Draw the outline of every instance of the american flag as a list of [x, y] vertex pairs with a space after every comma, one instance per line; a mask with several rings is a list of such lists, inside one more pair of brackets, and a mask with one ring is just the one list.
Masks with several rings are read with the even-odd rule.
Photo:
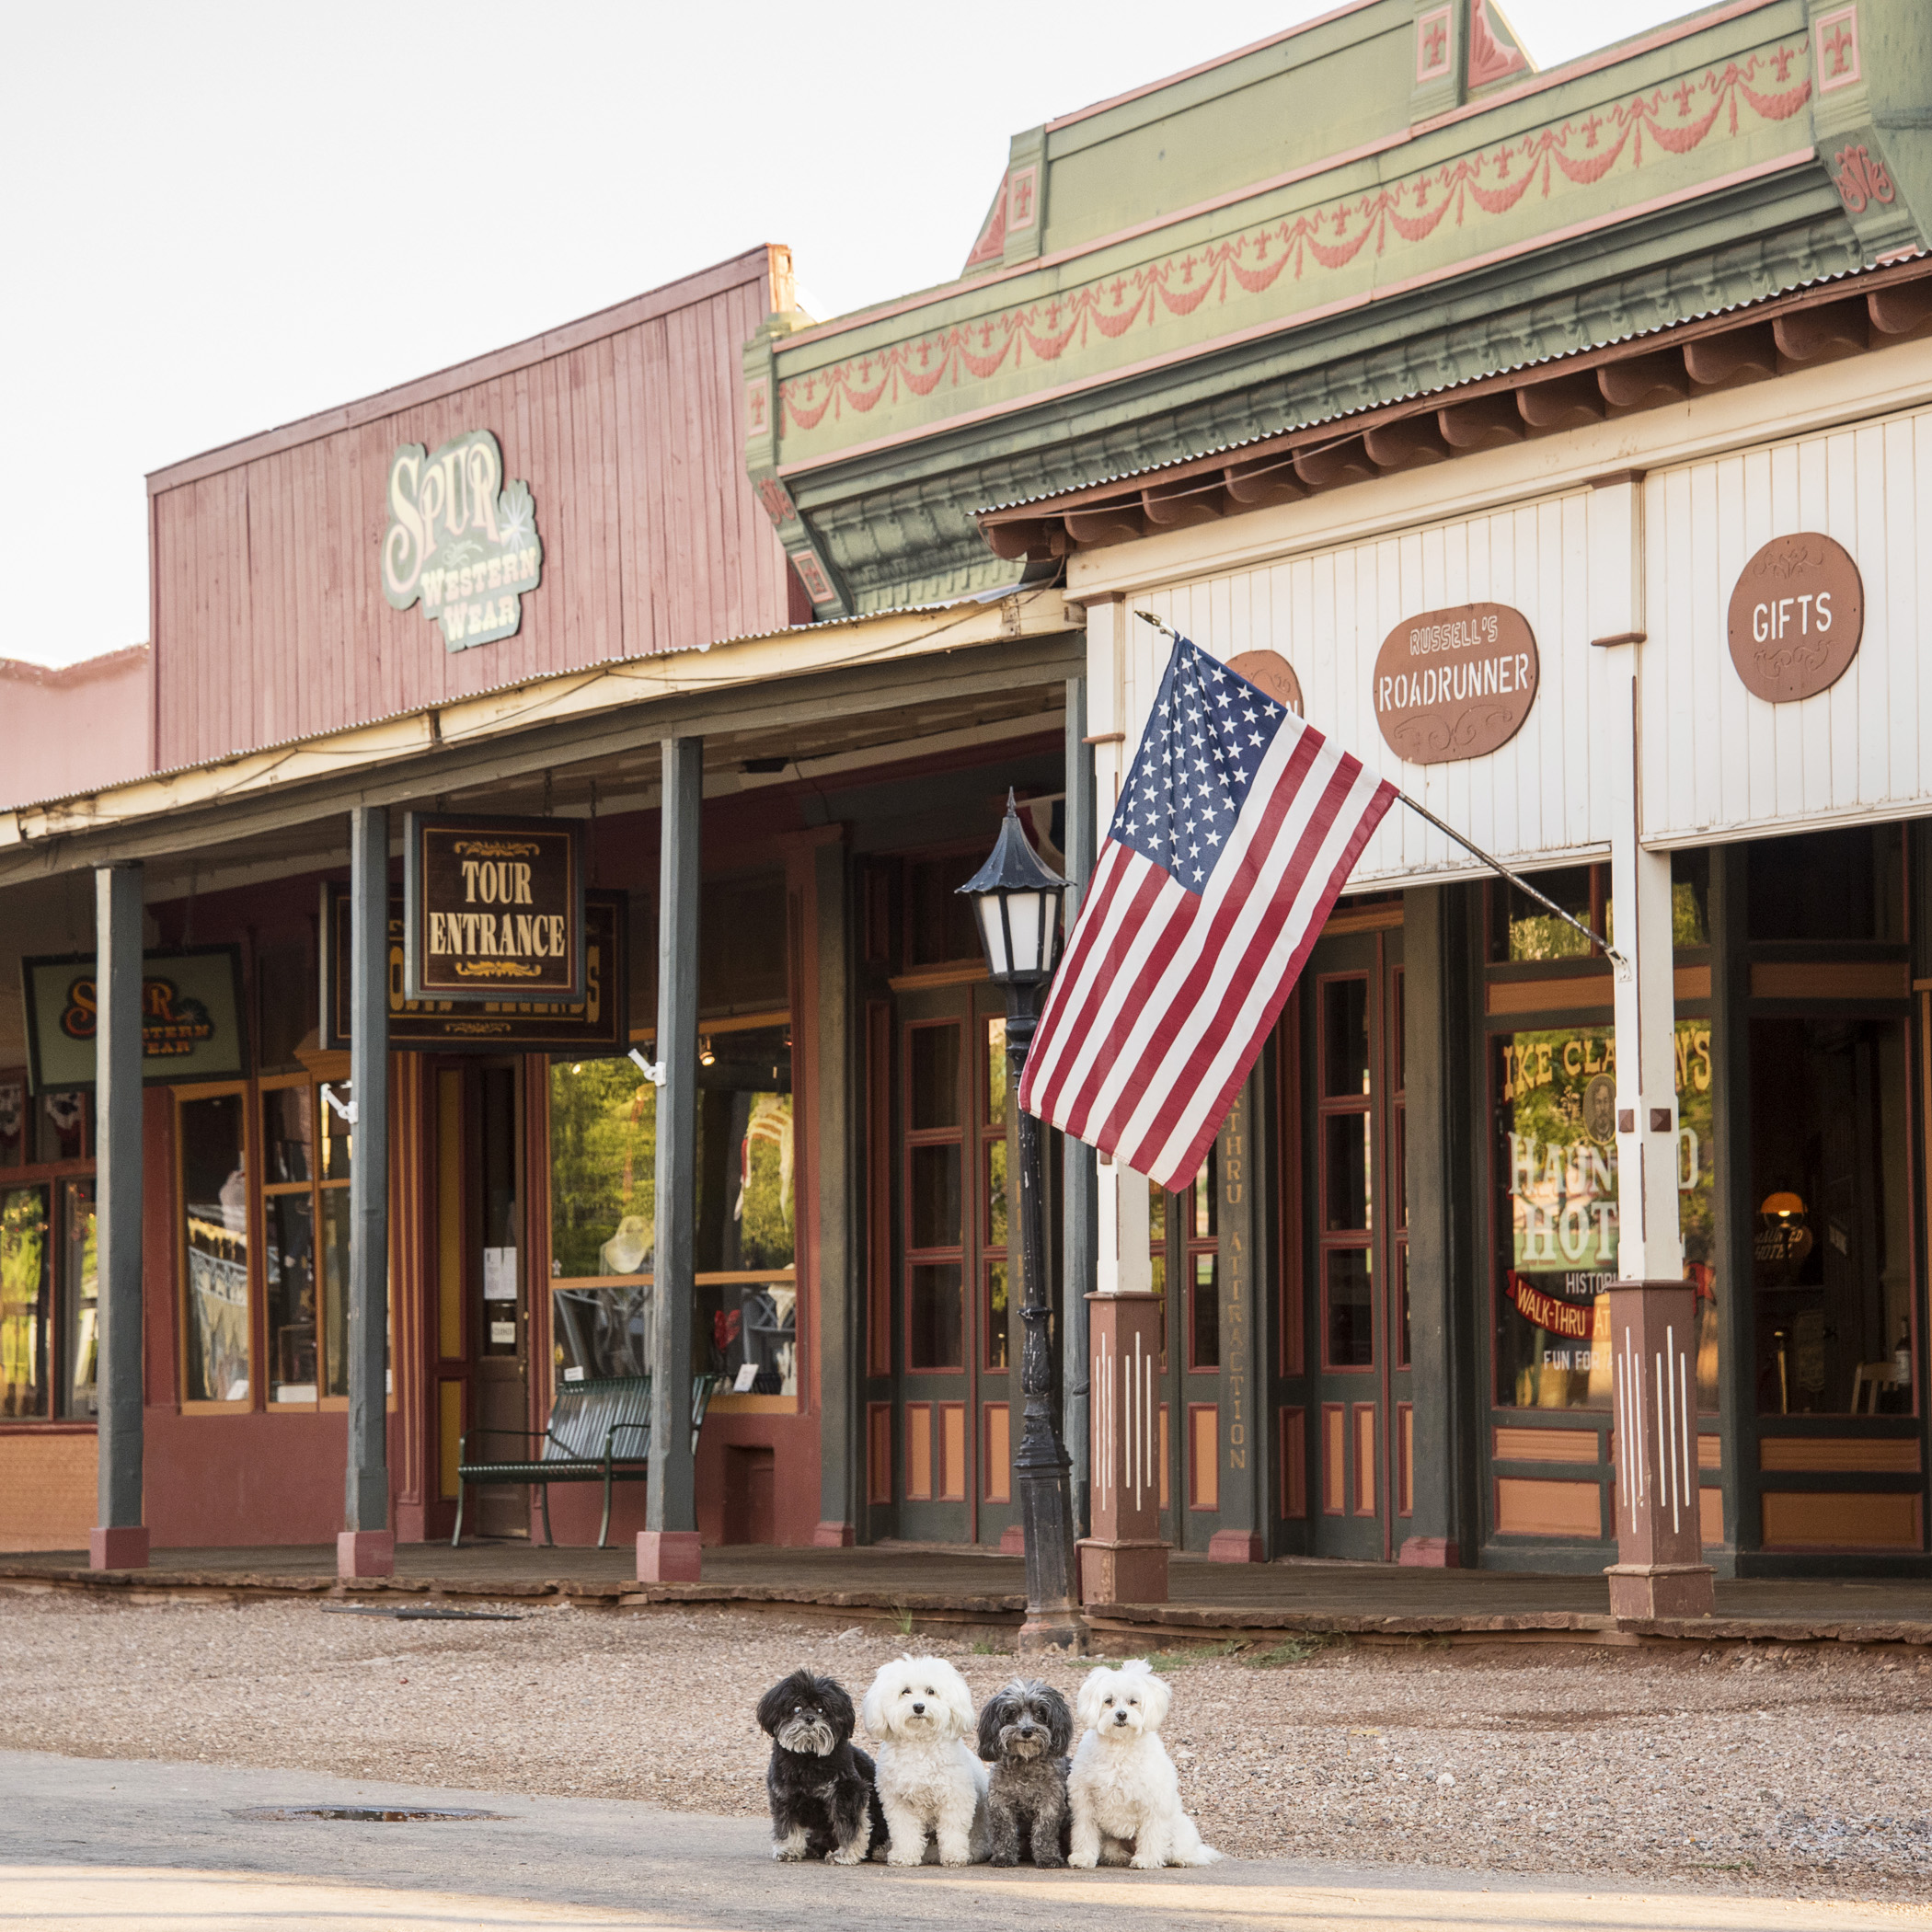
[[1179, 636], [1030, 1048], [1018, 1098], [1024, 1109], [1175, 1190], [1194, 1179], [1236, 1092], [1256, 1059], [1361, 851], [1397, 793], [1277, 701]]

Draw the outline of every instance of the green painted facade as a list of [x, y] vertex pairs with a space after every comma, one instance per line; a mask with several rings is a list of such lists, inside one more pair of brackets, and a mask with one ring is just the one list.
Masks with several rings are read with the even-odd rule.
[[1485, 0], [1371, 0], [1197, 73], [1016, 137], [1001, 192], [960, 281], [820, 327], [799, 316], [774, 317], [745, 350], [749, 468], [823, 616], [986, 589], [1016, 574], [984, 546], [972, 512], [1268, 436], [1761, 298], [1923, 244], [1932, 226], [1932, 44], [1922, 0], [1732, 0], [1544, 75], [1530, 70]]

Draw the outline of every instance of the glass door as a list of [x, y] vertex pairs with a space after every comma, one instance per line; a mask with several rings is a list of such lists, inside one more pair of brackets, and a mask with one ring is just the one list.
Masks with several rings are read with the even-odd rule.
[[[466, 1124], [467, 1184], [462, 1190], [467, 1212], [466, 1271], [472, 1321], [472, 1426], [510, 1431], [529, 1431], [527, 1284], [523, 1277], [520, 1176], [522, 1169], [518, 1074], [513, 1064], [487, 1064], [471, 1070], [466, 1084], [471, 1116]], [[520, 1485], [478, 1489], [477, 1529], [486, 1536], [528, 1536], [531, 1491]], [[489, 1453], [510, 1453], [517, 1446], [505, 1439], [485, 1448]]]
[[1409, 1337], [1403, 1118], [1401, 934], [1397, 929], [1324, 938], [1311, 959], [1305, 1053], [1304, 1214], [1310, 1406], [1308, 1510], [1314, 1554], [1369, 1560], [1391, 1559], [1412, 1489], [1412, 1411]]

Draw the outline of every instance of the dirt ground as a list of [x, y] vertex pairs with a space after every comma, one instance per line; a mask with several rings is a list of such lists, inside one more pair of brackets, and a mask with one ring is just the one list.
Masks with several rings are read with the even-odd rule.
[[[1707, 1650], [1528, 1647], [1288, 1645], [1164, 1658], [1176, 1695], [1165, 1734], [1207, 1841], [1236, 1856], [1374, 1861], [1540, 1874], [1671, 1877], [1846, 1897], [1932, 1900], [1932, 1665], [1905, 1653], [1715, 1645]], [[131, 1604], [60, 1593], [0, 1590], [0, 1747], [296, 1769], [536, 1794], [593, 1794], [724, 1815], [762, 1815], [766, 1745], [752, 1718], [761, 1690], [802, 1662], [840, 1677], [857, 1701], [879, 1664], [905, 1648], [950, 1657], [981, 1699], [1019, 1668], [1012, 1655], [937, 1634], [783, 1623], [734, 1609], [635, 1614], [504, 1604], [516, 1621], [400, 1621], [290, 1602]], [[1087, 1667], [1076, 1662], [1040, 1670], [1071, 1695]]]

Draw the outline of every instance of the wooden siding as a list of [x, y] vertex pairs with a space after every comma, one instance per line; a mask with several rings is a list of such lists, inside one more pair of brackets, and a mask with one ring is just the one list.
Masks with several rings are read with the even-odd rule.
[[[788, 565], [744, 472], [740, 419], [741, 350], [768, 311], [776, 252], [762, 248], [604, 315], [437, 376], [162, 471], [152, 477], [156, 765], [161, 770], [331, 730], [615, 658], [694, 646], [787, 623]], [[397, 613], [383, 598], [378, 569], [389, 458], [402, 443], [438, 444], [472, 428], [496, 433], [508, 476], [530, 484], [544, 555], [542, 585], [523, 597], [520, 633], [499, 642], [452, 653], [420, 606]]]
[[[1921, 666], [1932, 638], [1923, 607], [1924, 557], [1932, 549], [1932, 412], [1922, 412], [1781, 443], [1652, 474], [1645, 485], [1648, 641], [1642, 651], [1644, 836], [1678, 844], [1754, 829], [1786, 830], [1807, 819], [1886, 818], [1919, 809], [1932, 787], [1932, 678]], [[1727, 639], [1728, 598], [1742, 567], [1774, 535], [1819, 531], [1841, 543], [1857, 562], [1865, 586], [1865, 627], [1857, 656], [1830, 689], [1801, 701], [1773, 706], [1748, 694], [1731, 663]]]
[[[1144, 604], [1224, 661], [1251, 650], [1273, 649], [1289, 659], [1302, 685], [1307, 719], [1492, 852], [1519, 860], [1608, 847], [1611, 799], [1606, 734], [1595, 727], [1607, 694], [1605, 654], [1591, 649], [1587, 606], [1587, 492], [1577, 491], [1512, 509], [1190, 582], [1148, 597]], [[1538, 646], [1539, 687], [1528, 719], [1508, 744], [1484, 758], [1423, 766], [1398, 760], [1382, 739], [1373, 710], [1372, 685], [1375, 658], [1386, 637], [1405, 617], [1484, 599], [1513, 606], [1526, 617]], [[1398, 808], [1388, 812], [1351, 876], [1356, 888], [1438, 870], [1466, 871], [1468, 857], [1413, 814]], [[1165, 664], [1167, 642], [1146, 625], [1131, 624], [1121, 717], [1128, 744], [1138, 742]]]

